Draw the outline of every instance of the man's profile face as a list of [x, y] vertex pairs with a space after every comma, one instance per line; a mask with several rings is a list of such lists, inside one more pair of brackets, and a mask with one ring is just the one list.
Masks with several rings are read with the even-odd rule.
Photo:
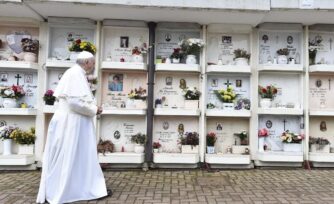
[[88, 73], [92, 73], [94, 71], [95, 65], [95, 58], [93, 58], [88, 60], [87, 60], [86, 64], [86, 68]]

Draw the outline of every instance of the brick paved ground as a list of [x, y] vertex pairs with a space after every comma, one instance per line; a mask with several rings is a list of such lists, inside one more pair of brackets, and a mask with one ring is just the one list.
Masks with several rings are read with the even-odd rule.
[[[147, 172], [139, 171], [106, 171], [105, 176], [107, 181], [107, 185], [113, 189], [114, 193], [113, 197], [99, 201], [79, 202], [77, 203], [96, 203], [100, 204], [115, 203], [187, 203], [195, 204], [200, 203], [334, 203], [334, 170], [273, 170], [254, 169], [252, 170], [234, 170], [211, 172], [200, 170], [172, 171], [158, 170], [152, 170]], [[36, 196], [40, 175], [40, 171], [30, 171], [26, 172], [0, 172], [0, 203], [5, 204], [34, 203]]]

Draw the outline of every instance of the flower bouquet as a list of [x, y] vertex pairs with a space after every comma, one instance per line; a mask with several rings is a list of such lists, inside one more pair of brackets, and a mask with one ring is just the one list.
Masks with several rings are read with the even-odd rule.
[[57, 97], [53, 96], [54, 92], [53, 90], [47, 90], [44, 95], [43, 97], [43, 101], [44, 100], [46, 105], [54, 105], [54, 103], [56, 99], [56, 98]]
[[74, 52], [78, 52], [87, 51], [93, 54], [93, 56], [96, 52], [96, 48], [95, 45], [94, 45], [90, 42], [85, 41], [81, 41], [81, 39], [76, 39], [78, 40], [73, 41], [71, 46], [69, 47], [69, 51]]
[[237, 97], [237, 93], [236, 95], [235, 93], [232, 86], [230, 86], [225, 90], [223, 89], [219, 90], [215, 90], [214, 92], [217, 97], [223, 104], [223, 109], [228, 109], [233, 110], [234, 108], [234, 102]]

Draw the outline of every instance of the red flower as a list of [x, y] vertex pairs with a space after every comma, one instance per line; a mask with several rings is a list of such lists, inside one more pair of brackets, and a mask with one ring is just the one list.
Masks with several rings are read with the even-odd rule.
[[275, 87], [273, 90], [273, 94], [277, 94], [277, 89]]
[[262, 88], [262, 93], [267, 93], [267, 90], [264, 88]]
[[81, 43], [81, 39], [77, 39], [76, 42], [76, 44], [80, 44]]

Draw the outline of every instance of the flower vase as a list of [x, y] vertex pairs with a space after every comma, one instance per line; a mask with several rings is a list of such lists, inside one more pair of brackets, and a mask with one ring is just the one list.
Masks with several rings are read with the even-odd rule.
[[154, 148], [153, 151], [153, 153], [159, 153], [159, 149], [158, 148]]
[[37, 62], [37, 55], [35, 53], [29, 52], [25, 52], [24, 57], [24, 61], [29, 62], [33, 62], [31, 63]]
[[7, 139], [3, 140], [3, 155], [11, 155], [12, 153], [12, 139]]
[[213, 146], [207, 146], [207, 153], [210, 154], [214, 154], [215, 152], [215, 147]]
[[265, 137], [259, 137], [258, 140], [258, 149], [259, 147], [258, 151], [260, 152], [264, 152], [264, 147]]
[[144, 145], [136, 144], [134, 148], [134, 152], [137, 153], [144, 153], [145, 147], [144, 149]]
[[277, 60], [278, 64], [287, 64], [288, 63], [287, 56], [285, 55], [278, 55]]
[[248, 64], [248, 59], [246, 58], [236, 58], [235, 60], [235, 64], [239, 66], [247, 66]]
[[198, 109], [199, 105], [199, 100], [185, 100], [185, 104], [184, 105], [185, 109]]
[[302, 152], [302, 145], [299, 143], [283, 143], [283, 151], [286, 152]]
[[128, 99], [126, 102], [126, 108], [132, 109], [135, 108], [135, 100], [133, 99]]
[[14, 98], [3, 98], [3, 104], [4, 108], [17, 108], [17, 100]]
[[32, 144], [29, 145], [25, 144], [22, 144], [18, 145], [18, 154], [21, 155], [33, 155], [34, 153], [34, 145]]
[[270, 108], [271, 106], [271, 99], [269, 98], [261, 98], [260, 101], [260, 107], [263, 108]]
[[70, 52], [70, 61], [76, 61], [78, 56], [80, 53], [81, 52]]
[[187, 55], [186, 60], [186, 64], [197, 64], [196, 56], [194, 55]]
[[143, 61], [143, 56], [142, 55], [138, 55], [134, 54], [133, 56], [132, 54], [132, 61], [138, 63], [142, 63]]
[[176, 63], [174, 64], [180, 63], [180, 59], [174, 58], [172, 58], [172, 63]]
[[54, 102], [56, 101], [52, 100], [46, 100], [45, 103], [47, 105], [54, 105]]

